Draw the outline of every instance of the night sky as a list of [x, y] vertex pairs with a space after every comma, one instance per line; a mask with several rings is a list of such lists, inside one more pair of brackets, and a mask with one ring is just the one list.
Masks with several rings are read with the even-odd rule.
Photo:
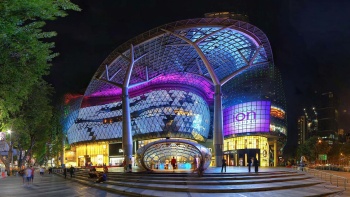
[[287, 105], [289, 145], [295, 144], [296, 134], [296, 117], [301, 114], [303, 107], [311, 106], [309, 95], [316, 91], [321, 92], [331, 91], [337, 93], [345, 107], [349, 112], [350, 85], [350, 48], [350, 1], [342, 0], [313, 0], [301, 1], [293, 0], [287, 1], [281, 0], [161, 0], [71, 0], [82, 8], [81, 12], [69, 12], [68, 16], [48, 23], [45, 30], [56, 31], [59, 35], [53, 40], [56, 44], [55, 52], [59, 52], [60, 56], [54, 59], [50, 75], [46, 78], [56, 89], [57, 99], [65, 93], [83, 93], [89, 82], [99, 66], [110, 53], [121, 44], [142, 33], [161, 25], [179, 20], [204, 17], [205, 12], [230, 11], [249, 15], [250, 23], [261, 29], [268, 37], [272, 48], [275, 65], [281, 70], [287, 101]]

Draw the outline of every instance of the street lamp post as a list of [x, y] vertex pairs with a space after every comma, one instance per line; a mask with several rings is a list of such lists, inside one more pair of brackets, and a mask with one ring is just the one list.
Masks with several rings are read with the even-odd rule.
[[10, 171], [10, 175], [12, 175], [13, 165], [13, 153], [12, 138], [12, 134], [11, 136], [12, 131], [10, 130], [6, 131], [10, 134], [10, 141], [11, 155], [11, 163], [12, 169]]

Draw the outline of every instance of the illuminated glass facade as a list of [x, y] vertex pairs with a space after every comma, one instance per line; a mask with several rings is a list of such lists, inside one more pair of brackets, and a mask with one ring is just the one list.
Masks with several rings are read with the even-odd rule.
[[[201, 141], [208, 137], [210, 122], [210, 115], [208, 105], [201, 97], [193, 93], [180, 90], [154, 90], [149, 92], [133, 97], [130, 102], [131, 107], [132, 129], [135, 139], [148, 139], [154, 137], [162, 138], [169, 137], [184, 137]], [[122, 111], [121, 102], [115, 102], [109, 104], [86, 107], [81, 109], [74, 125], [68, 131], [68, 136], [70, 143], [74, 143], [86, 140], [92, 138], [95, 140], [104, 140], [122, 137]]]
[[[285, 142], [286, 133], [286, 125], [285, 100], [280, 75], [273, 63], [271, 48], [268, 40], [262, 31], [247, 22], [224, 18], [200, 18], [174, 22], [155, 28], [128, 41], [114, 50], [99, 67], [86, 90], [84, 95], [75, 97], [69, 96], [64, 106], [64, 129], [67, 134], [69, 144], [76, 148], [76, 158], [84, 158], [85, 164], [88, 159], [108, 163], [117, 163], [115, 157], [121, 158], [122, 154], [111, 155], [113, 151], [96, 153], [94, 156], [83, 152], [81, 147], [104, 142], [110, 145], [122, 142], [123, 120], [130, 120], [123, 116], [123, 98], [128, 97], [131, 130], [134, 152], [146, 145], [155, 141], [170, 138], [189, 140], [204, 144], [213, 139], [215, 124], [214, 112], [221, 103], [214, 99], [216, 95], [221, 95], [222, 105], [223, 135], [225, 140], [223, 145], [226, 157], [240, 157], [241, 148], [245, 142], [242, 137], [249, 135], [254, 137], [246, 142], [249, 150], [250, 141], [259, 145], [252, 145], [251, 152], [256, 154], [259, 159], [265, 153], [263, 147], [270, 153], [273, 145], [272, 139], [279, 143], [279, 150]], [[183, 154], [183, 157], [190, 161], [195, 156]], [[216, 94], [217, 86], [221, 87], [220, 92]], [[82, 165], [82, 161], [76, 159], [78, 165]], [[145, 166], [150, 167], [150, 160]], [[214, 148], [209, 145], [208, 150]]]
[[270, 101], [254, 101], [256, 102], [251, 102], [239, 104], [228, 108], [224, 109], [223, 114], [224, 119], [223, 123], [224, 129], [224, 136], [231, 135], [240, 133], [257, 132], [269, 132], [270, 128], [270, 115], [271, 105]]

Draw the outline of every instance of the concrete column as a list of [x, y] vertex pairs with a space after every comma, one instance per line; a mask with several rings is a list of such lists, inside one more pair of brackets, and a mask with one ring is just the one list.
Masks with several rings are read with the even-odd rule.
[[277, 165], [278, 160], [277, 155], [277, 140], [274, 140], [274, 167], [278, 166]]
[[223, 152], [223, 121], [222, 104], [222, 100], [221, 85], [215, 85], [214, 105], [214, 114], [213, 133], [213, 140], [214, 150], [215, 166], [219, 168], [222, 164]]
[[238, 166], [238, 154], [235, 154], [234, 158], [235, 156], [234, 162], [235, 160], [234, 166]]
[[132, 152], [133, 146], [132, 141], [131, 124], [130, 107], [129, 103], [130, 104], [128, 92], [128, 87], [123, 87], [122, 92], [122, 111], [123, 119], [122, 124], [123, 130], [122, 139], [122, 143], [124, 154], [124, 158], [126, 162], [127, 165], [128, 163], [130, 158], [132, 158]]

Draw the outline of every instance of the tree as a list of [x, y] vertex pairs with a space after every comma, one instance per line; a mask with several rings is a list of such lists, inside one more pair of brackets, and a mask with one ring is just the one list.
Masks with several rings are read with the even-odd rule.
[[[62, 126], [60, 122], [61, 112], [59, 109], [55, 109], [54, 112], [53, 117], [51, 120], [51, 130], [49, 134], [49, 139], [46, 144], [47, 151], [45, 152], [45, 156], [43, 161], [42, 162], [43, 164], [47, 164], [50, 159], [54, 158], [57, 163], [60, 159], [60, 157], [63, 157], [62, 152], [63, 154], [63, 141], [65, 137], [64, 133], [63, 132]], [[58, 165], [58, 163], [54, 164]]]
[[43, 32], [42, 28], [45, 24], [44, 20], [53, 20], [57, 17], [63, 17], [67, 15], [65, 11], [70, 9], [80, 11], [79, 7], [75, 5], [68, 0], [18, 0], [14, 1], [10, 0], [3, 0], [0, 4], [0, 90], [0, 128], [6, 127], [10, 113], [18, 111], [30, 92], [31, 87], [41, 79], [43, 75], [48, 74], [48, 70], [50, 66], [50, 61], [59, 54], [53, 52], [54, 43], [49, 43], [42, 41], [46, 38], [54, 37], [56, 32]]
[[297, 153], [297, 161], [300, 157], [301, 158], [302, 155], [307, 157], [309, 161], [315, 161], [318, 159], [318, 155], [321, 154], [328, 154], [331, 148], [331, 146], [326, 142], [322, 140], [320, 140], [318, 136], [314, 136], [305, 141], [305, 143], [298, 146]]
[[342, 147], [342, 144], [337, 143], [335, 142], [332, 146], [327, 156], [328, 162], [333, 164], [338, 163], [339, 163], [340, 155]]
[[[45, 151], [45, 143], [50, 139], [48, 134], [51, 129], [52, 107], [51, 100], [50, 96], [51, 96], [53, 92], [53, 88], [46, 82], [43, 79], [40, 83], [33, 85], [27, 100], [23, 104], [20, 109], [20, 110], [15, 113], [11, 113], [11, 124], [14, 131], [13, 146], [14, 144], [19, 152], [25, 151], [26, 160], [30, 162], [33, 153], [39, 155], [43, 154]], [[8, 160], [4, 160], [5, 165], [9, 171]], [[21, 159], [24, 157], [20, 157], [19, 167], [22, 163]]]
[[[56, 32], [43, 32], [42, 29], [46, 20], [53, 20], [57, 17], [63, 17], [67, 15], [66, 11], [71, 10], [80, 11], [79, 7], [68, 0], [15, 0], [2, 0], [0, 4], [0, 97], [0, 129], [3, 130], [11, 129], [15, 131], [12, 135], [12, 141], [15, 143], [9, 143], [8, 137], [5, 143], [17, 147], [17, 149], [31, 151], [38, 139], [36, 136], [35, 129], [41, 132], [46, 132], [47, 127], [39, 124], [42, 117], [38, 112], [40, 109], [31, 108], [29, 101], [33, 101], [34, 96], [31, 91], [40, 86], [45, 86], [42, 80], [43, 76], [48, 74], [51, 60], [59, 54], [52, 52], [55, 43], [44, 42], [46, 39], [55, 36]], [[9, 172], [9, 161], [0, 154], [0, 157]], [[33, 115], [39, 115], [38, 119], [28, 116], [24, 117], [24, 111]], [[29, 130], [24, 129], [26, 123], [31, 123]], [[18, 160], [21, 161], [22, 157], [21, 152]], [[33, 118], [34, 122], [29, 122], [30, 118]], [[24, 149], [29, 146], [31, 149]], [[27, 139], [30, 139], [29, 143]]]

